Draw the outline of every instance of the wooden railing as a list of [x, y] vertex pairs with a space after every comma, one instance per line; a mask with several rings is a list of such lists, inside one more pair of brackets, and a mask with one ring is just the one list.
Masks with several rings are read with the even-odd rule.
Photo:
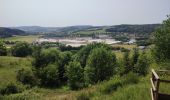
[[[151, 90], [151, 96], [152, 100], [170, 100], [170, 94], [160, 93], [159, 90], [159, 86], [161, 82], [168, 83], [170, 83], [170, 80], [166, 80], [160, 79], [158, 75], [155, 71], [154, 69], [150, 70], [152, 71], [152, 78], [150, 79], [152, 87]], [[160, 72], [167, 72], [167, 73], [170, 71], [164, 70], [160, 70]]]

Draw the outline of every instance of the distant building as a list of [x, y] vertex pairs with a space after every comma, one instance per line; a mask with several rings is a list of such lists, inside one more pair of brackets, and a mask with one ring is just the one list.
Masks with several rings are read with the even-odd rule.
[[144, 48], [145, 50], [146, 46], [139, 46], [138, 48], [143, 50]]
[[112, 38], [108, 35], [99, 35], [95, 37], [98, 37], [96, 38], [103, 39], [110, 39]]
[[132, 44], [136, 43], [136, 40], [134, 39], [130, 39], [129, 41], [124, 44]]

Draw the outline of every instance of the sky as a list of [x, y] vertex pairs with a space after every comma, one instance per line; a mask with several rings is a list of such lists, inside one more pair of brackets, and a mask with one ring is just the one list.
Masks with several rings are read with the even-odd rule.
[[170, 0], [0, 0], [0, 27], [4, 27], [25, 26], [35, 26], [58, 27], [64, 26], [83, 25], [96, 25], [98, 26], [107, 25], [132, 24], [145, 24], [160, 23], [167, 18], [166, 16], [170, 14]]

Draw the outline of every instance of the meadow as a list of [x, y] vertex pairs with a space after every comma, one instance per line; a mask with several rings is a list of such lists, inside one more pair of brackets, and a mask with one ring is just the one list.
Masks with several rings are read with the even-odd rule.
[[[117, 76], [113, 76], [110, 80], [101, 82], [81, 90], [70, 90], [68, 86], [64, 86], [57, 88], [52, 88], [38, 87], [38, 86], [28, 89], [21, 93], [7, 95], [3, 97], [3, 99], [8, 100], [21, 100], [25, 99], [32, 100], [149, 100], [151, 99], [150, 92], [150, 87], [151, 87], [149, 79], [151, 77], [151, 73], [149, 72], [147, 76], [139, 78], [138, 79], [134, 76], [121, 77]], [[26, 68], [31, 69], [32, 67], [31, 63], [32, 59], [31, 57], [23, 57], [25, 58], [6, 56], [1, 56], [0, 59], [0, 87], [1, 87], [9, 82], [15, 82], [17, 81], [16, 76], [17, 71], [22, 68]], [[170, 93], [170, 86], [166, 84], [161, 84], [160, 88], [161, 92], [168, 93]], [[159, 65], [154, 62], [150, 65], [150, 69], [153, 68], [158, 69], [159, 67], [158, 68]], [[170, 79], [170, 77], [168, 76], [162, 76], [167, 79], [167, 78]], [[125, 81], [122, 85], [118, 83], [123, 83], [121, 82]], [[119, 52], [122, 56], [121, 52]], [[130, 78], [127, 77], [132, 77]], [[135, 81], [133, 82], [130, 81]]]
[[22, 41], [26, 42], [31, 43], [41, 36], [42, 35], [28, 35], [26, 36], [15, 36], [7, 38], [4, 39], [4, 40], [16, 42], [14, 41]]

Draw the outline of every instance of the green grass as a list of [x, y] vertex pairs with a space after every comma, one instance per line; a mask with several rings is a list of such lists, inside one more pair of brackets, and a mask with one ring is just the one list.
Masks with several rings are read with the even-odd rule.
[[105, 30], [106, 29], [101, 29], [97, 30], [93, 29], [89, 29], [91, 30], [80, 31], [73, 34], [87, 35], [88, 34], [89, 35], [94, 33], [98, 33], [101, 34], [106, 33]]
[[111, 46], [114, 47], [122, 47], [126, 49], [132, 49], [137, 47], [137, 45], [130, 44], [132, 45], [124, 44], [115, 44]]
[[[151, 73], [150, 73], [145, 77], [141, 77], [138, 83], [132, 84], [133, 83], [123, 84], [124, 85], [119, 84], [120, 80], [125, 78], [120, 77], [111, 79], [112, 80], [102, 82], [83, 89], [81, 90], [76, 91], [68, 90], [70, 89], [66, 86], [62, 86], [64, 87], [50, 89], [48, 88], [35, 87], [31, 89], [25, 90], [24, 92], [16, 94], [13, 94], [3, 97], [3, 99], [8, 100], [24, 100], [22, 99], [31, 100], [77, 100], [75, 99], [82, 100], [150, 100], [150, 90], [151, 86], [150, 81]], [[15, 82], [16, 80], [16, 74], [19, 69], [24, 68], [30, 68], [32, 67], [31, 62], [32, 59], [29, 57], [24, 58], [5, 56], [0, 56], [0, 86], [6, 83], [11, 81]], [[169, 93], [170, 95], [170, 85], [168, 84], [161, 84], [160, 87], [160, 91], [164, 93]], [[153, 68], [157, 69], [159, 65], [152, 62], [150, 69]], [[160, 77], [163, 78], [170, 79], [170, 76], [164, 75]], [[119, 54], [115, 54], [118, 55], [122, 55], [120, 51]], [[130, 80], [132, 79], [127, 79]], [[0, 98], [1, 100], [1, 95]]]
[[39, 37], [41, 36], [39, 35], [29, 35], [27, 36], [17, 36], [6, 38], [3, 40], [16, 41], [24, 41], [30, 43], [31, 43]]
[[31, 59], [29, 58], [24, 58], [12, 57], [4, 56], [0, 56], [0, 85], [4, 84], [11, 81], [14, 82], [16, 81], [16, 73], [19, 69], [24, 68], [31, 68]]

